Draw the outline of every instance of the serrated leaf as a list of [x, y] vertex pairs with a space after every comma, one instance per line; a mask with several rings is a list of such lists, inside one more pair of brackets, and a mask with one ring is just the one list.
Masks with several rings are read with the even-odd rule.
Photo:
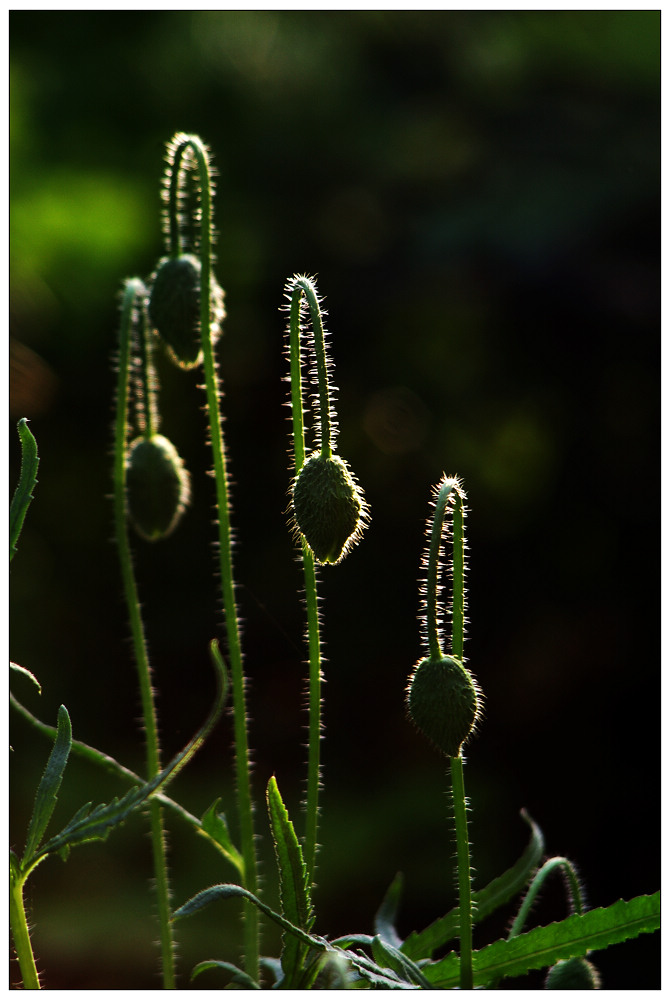
[[265, 904], [242, 886], [231, 884], [219, 884], [204, 890], [194, 896], [173, 913], [172, 920], [177, 920], [192, 915], [208, 905], [221, 900], [233, 898], [240, 898], [248, 900], [258, 907], [263, 913], [285, 930], [315, 951], [336, 953], [344, 957], [363, 979], [380, 988], [403, 989], [414, 989], [418, 987], [402, 981], [390, 970], [381, 969], [378, 965], [364, 955], [348, 952], [334, 946], [323, 938], [309, 933], [296, 926]]
[[58, 714], [57, 731], [54, 745], [38, 788], [29, 825], [25, 849], [21, 863], [23, 869], [31, 864], [38, 849], [56, 804], [58, 794], [72, 743], [72, 733], [69, 715], [65, 707], [60, 705]]
[[403, 885], [403, 874], [398, 873], [390, 885], [374, 918], [374, 925], [375, 933], [385, 942], [398, 949], [402, 946], [402, 941], [397, 932], [395, 926]]
[[28, 678], [37, 687], [39, 695], [42, 693], [41, 685], [33, 673], [20, 665], [10, 660], [10, 669]]
[[[628, 901], [620, 900], [608, 907], [591, 910], [583, 914], [574, 914], [559, 922], [537, 928], [508, 940], [499, 940], [473, 954], [474, 985], [486, 987], [490, 982], [503, 978], [520, 976], [530, 971], [554, 965], [557, 961], [600, 950], [635, 937], [643, 933], [652, 933], [660, 927], [660, 892], [650, 896], [640, 896]], [[423, 973], [433, 988], [446, 989], [457, 987], [459, 979], [458, 956], [450, 955], [445, 959], [422, 968]]]
[[21, 418], [18, 423], [18, 431], [20, 439], [22, 452], [21, 469], [19, 480], [11, 503], [9, 525], [10, 563], [17, 550], [17, 543], [29, 505], [33, 498], [33, 491], [37, 481], [37, 475], [39, 460], [36, 440], [28, 427], [27, 418]]
[[217, 798], [208, 808], [201, 818], [201, 828], [200, 833], [214, 841], [224, 855], [237, 870], [242, 881], [244, 881], [244, 859], [233, 843], [228, 828], [225, 813], [217, 812], [221, 799]]
[[195, 979], [198, 975], [205, 971], [215, 968], [219, 968], [234, 974], [231, 983], [239, 984], [242, 988], [259, 990], [260, 986], [253, 978], [233, 964], [219, 960], [206, 960], [195, 966], [191, 973], [191, 980]]
[[[484, 889], [473, 892], [473, 923], [478, 923], [523, 890], [530, 880], [541, 860], [544, 853], [544, 839], [541, 830], [526, 812], [522, 811], [521, 815], [531, 828], [531, 838], [523, 854], [514, 865], [500, 876], [493, 880]], [[435, 951], [458, 936], [459, 922], [459, 909], [455, 908], [422, 931], [410, 934], [401, 946], [403, 953], [415, 961], [432, 956]]]
[[141, 786], [132, 789], [121, 798], [114, 798], [110, 803], [98, 805], [91, 809], [89, 804], [80, 808], [67, 825], [59, 834], [49, 840], [40, 851], [40, 856], [50, 853], [58, 853], [66, 859], [71, 847], [98, 840], [106, 840], [111, 830], [120, 825], [151, 796], [168, 784], [191, 758], [209, 733], [220, 716], [225, 700], [227, 686], [223, 663], [213, 643], [211, 647], [212, 661], [217, 670], [218, 691], [214, 704], [206, 720], [184, 749], [174, 756], [168, 765], [150, 781]]
[[[312, 927], [313, 915], [307, 878], [307, 871], [301, 848], [279, 791], [274, 775], [269, 781], [267, 788], [267, 804], [279, 874], [279, 884], [283, 915], [292, 923], [306, 931]], [[306, 958], [306, 950], [292, 935], [285, 936], [282, 959], [286, 988], [296, 987]]]

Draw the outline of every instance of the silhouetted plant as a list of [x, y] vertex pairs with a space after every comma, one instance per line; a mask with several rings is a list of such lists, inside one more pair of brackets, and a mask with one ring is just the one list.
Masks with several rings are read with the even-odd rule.
[[[280, 912], [269, 906], [259, 887], [242, 648], [235, 597], [228, 476], [215, 348], [224, 316], [223, 293], [213, 272], [212, 173], [209, 151], [197, 136], [178, 133], [168, 146], [164, 188], [165, 254], [146, 283], [135, 277], [124, 282], [122, 290], [114, 453], [114, 505], [117, 547], [139, 681], [146, 746], [146, 775], [139, 776], [97, 749], [73, 739], [69, 712], [61, 705], [56, 728], [44, 724], [12, 696], [14, 710], [54, 744], [37, 791], [22, 855], [11, 852], [10, 920], [24, 989], [41, 988], [23, 901], [26, 880], [42, 861], [86, 842], [103, 840], [135, 811], [148, 808], [164, 989], [178, 986], [175, 931], [181, 920], [217, 902], [244, 901], [244, 955], [201, 960], [190, 976], [215, 968], [226, 974], [229, 985], [244, 988], [324, 989], [353, 988], [407, 989], [496, 988], [503, 979], [546, 967], [546, 988], [599, 988], [599, 975], [588, 954], [659, 927], [659, 893], [588, 911], [574, 866], [566, 857], [545, 858], [542, 831], [528, 815], [521, 813], [531, 832], [527, 848], [514, 865], [483, 888], [473, 886], [462, 751], [481, 719], [483, 695], [465, 660], [465, 490], [459, 478], [443, 476], [433, 490], [420, 597], [424, 652], [410, 676], [405, 699], [410, 718], [447, 760], [455, 833], [458, 906], [403, 940], [395, 929], [403, 878], [394, 878], [374, 918], [374, 932], [329, 939], [318, 933], [318, 914], [312, 898], [316, 874], [321, 768], [322, 662], [316, 568], [340, 563], [361, 539], [371, 513], [349, 464], [335, 452], [336, 419], [321, 301], [313, 278], [293, 275], [286, 284], [293, 451], [288, 515], [303, 564], [309, 652], [309, 730], [304, 830], [295, 831], [274, 776], [267, 782], [266, 807], [277, 864]], [[218, 693], [203, 725], [185, 748], [163, 767], [149, 656], [128, 526], [134, 527], [138, 545], [155, 544], [177, 529], [189, 506], [190, 478], [173, 444], [159, 429], [162, 417], [153, 355], [160, 344], [182, 372], [201, 371], [217, 503], [217, 573], [225, 622], [227, 667], [214, 639], [209, 646]], [[229, 676], [234, 724], [238, 832], [231, 834], [218, 797], [198, 819], [165, 793], [170, 782], [190, 761], [218, 721], [227, 697]], [[212, 844], [234, 869], [238, 881], [208, 886], [174, 910], [169, 887], [164, 816], [169, 810]], [[69, 757], [73, 752], [98, 765], [131, 789], [108, 803], [83, 805], [60, 832], [44, 840]], [[18, 423], [24, 462], [10, 512], [10, 561], [16, 553], [21, 528], [35, 489], [38, 461], [36, 442], [24, 419]], [[525, 930], [530, 910], [549, 874], [564, 874], [568, 915], [549, 925]], [[487, 916], [520, 895], [523, 899], [507, 936], [476, 950], [473, 931]], [[279, 925], [283, 933], [280, 958], [260, 957], [260, 917]], [[451, 602], [440, 602], [445, 577], [451, 581]], [[40, 684], [27, 668], [12, 663], [12, 669]]]

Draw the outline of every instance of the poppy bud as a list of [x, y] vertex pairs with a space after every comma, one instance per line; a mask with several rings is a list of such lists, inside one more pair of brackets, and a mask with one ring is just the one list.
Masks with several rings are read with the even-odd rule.
[[451, 757], [458, 756], [464, 742], [473, 731], [479, 715], [479, 693], [476, 683], [469, 672], [457, 658], [449, 656], [434, 660], [427, 658], [420, 661], [410, 679], [407, 691], [407, 705], [410, 716], [417, 727], [444, 755]]
[[[153, 277], [148, 307], [150, 322], [168, 348], [169, 354], [179, 367], [190, 369], [200, 364], [202, 359], [200, 317], [200, 298], [201, 264], [198, 258], [188, 253], [175, 257], [162, 258]], [[223, 292], [212, 273], [210, 280], [211, 303], [210, 318], [213, 340], [218, 337], [220, 323], [225, 314], [223, 303]]]
[[303, 465], [296, 479], [293, 490], [293, 510], [297, 526], [320, 563], [338, 563], [357, 542], [366, 524], [368, 509], [361, 490], [345, 461], [335, 454], [328, 458], [315, 451]]
[[583, 955], [560, 961], [549, 969], [545, 981], [544, 989], [600, 989], [600, 977], [597, 969]]
[[156, 541], [170, 534], [176, 526], [190, 500], [190, 488], [189, 475], [173, 444], [162, 435], [154, 435], [149, 438], [139, 437], [130, 445], [127, 462], [127, 505], [128, 515], [139, 535], [149, 541]]

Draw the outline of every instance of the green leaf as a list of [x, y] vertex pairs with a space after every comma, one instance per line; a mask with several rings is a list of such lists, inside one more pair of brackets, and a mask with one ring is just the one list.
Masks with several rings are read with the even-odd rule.
[[[656, 931], [660, 925], [660, 892], [650, 896], [640, 896], [628, 901], [620, 900], [608, 907], [595, 909], [583, 914], [574, 914], [559, 922], [537, 928], [508, 940], [499, 940], [473, 954], [475, 986], [486, 986], [491, 982], [504, 977], [522, 976], [529, 971], [554, 965], [558, 960], [583, 955], [590, 951], [600, 950], [642, 934]], [[457, 987], [459, 980], [458, 956], [453, 954], [440, 961], [423, 967], [422, 972], [433, 988], [448, 989]]]
[[29, 825], [26, 843], [21, 865], [24, 870], [32, 862], [47, 827], [55, 806], [72, 742], [72, 733], [69, 715], [65, 707], [61, 705], [58, 713], [57, 732], [55, 742], [37, 791], [32, 814]]
[[403, 887], [403, 874], [398, 873], [389, 887], [377, 912], [374, 919], [374, 925], [375, 933], [385, 942], [398, 949], [402, 947], [402, 941], [395, 928], [398, 910]]
[[[521, 815], [531, 828], [531, 838], [524, 852], [514, 866], [488, 884], [485, 888], [472, 894], [473, 906], [473, 922], [478, 923], [502, 905], [508, 902], [527, 885], [542, 859], [544, 852], [544, 839], [540, 829], [524, 810]], [[443, 917], [437, 920], [422, 931], [411, 933], [402, 945], [403, 953], [414, 960], [431, 957], [435, 951], [458, 936], [459, 919], [458, 908], [454, 908]]]
[[217, 811], [221, 799], [217, 798], [210, 806], [202, 816], [200, 833], [213, 841], [238, 872], [242, 880], [244, 880], [244, 859], [233, 843], [229, 832], [225, 815]]
[[[269, 781], [267, 788], [267, 805], [279, 872], [280, 894], [283, 914], [289, 921], [305, 931], [310, 929], [314, 920], [307, 880], [307, 872], [301, 848], [292, 823], [282, 800], [274, 775]], [[285, 935], [282, 956], [282, 964], [286, 987], [297, 987], [307, 953], [303, 945], [290, 935]]]
[[294, 925], [283, 916], [277, 913], [242, 886], [231, 884], [219, 884], [204, 890], [194, 896], [173, 913], [172, 919], [177, 920], [192, 915], [207, 906], [222, 899], [239, 898], [249, 900], [278, 925], [315, 951], [332, 953], [342, 955], [362, 978], [374, 986], [393, 989], [413, 989], [418, 987], [402, 981], [390, 970], [382, 969], [364, 955], [351, 953], [336, 947], [321, 937], [309, 933]]
[[381, 966], [392, 970], [398, 977], [423, 989], [431, 989], [431, 984], [422, 973], [420, 968], [412, 961], [404, 955], [399, 950], [383, 940], [380, 936], [376, 936], [372, 943], [372, 952], [376, 962]]
[[241, 970], [233, 964], [224, 961], [216, 960], [207, 960], [198, 964], [192, 971], [191, 976], [191, 980], [195, 979], [198, 975], [205, 971], [215, 968], [220, 968], [226, 971], [234, 973], [231, 983], [237, 984], [246, 989], [260, 989], [259, 984], [245, 972]]
[[31, 680], [38, 690], [38, 693], [41, 694], [41, 686], [39, 682], [32, 672], [16, 663], [10, 661], [10, 669], [26, 677]]
[[20, 477], [12, 501], [10, 509], [10, 563], [17, 550], [17, 543], [29, 505], [33, 498], [33, 491], [37, 481], [37, 474], [39, 463], [37, 444], [35, 439], [28, 427], [28, 422], [26, 418], [21, 418], [18, 423], [18, 431], [21, 443], [22, 456]]
[[122, 823], [152, 795], [166, 786], [186, 764], [200, 747], [220, 716], [224, 705], [227, 688], [225, 672], [222, 659], [211, 644], [212, 661], [217, 670], [218, 689], [215, 701], [206, 720], [184, 749], [174, 756], [168, 765], [152, 780], [131, 790], [121, 798], [114, 798], [109, 804], [101, 804], [91, 809], [90, 803], [80, 808], [67, 825], [59, 834], [49, 840], [40, 851], [40, 855], [58, 853], [66, 859], [72, 847], [84, 843], [99, 840], [106, 840], [111, 830]]
[[156, 788], [158, 779], [153, 781], [137, 789], [133, 789], [121, 798], [114, 798], [109, 804], [100, 804], [91, 809], [91, 802], [81, 807], [61, 832], [49, 840], [40, 851], [41, 855], [59, 853], [65, 861], [72, 847], [97, 840], [105, 841], [112, 829], [124, 822], [133, 811], [143, 804]]
[[326, 948], [327, 944], [324, 939], [313, 936], [293, 924], [283, 916], [277, 913], [242, 886], [233, 884], [218, 884], [201, 891], [174, 912], [172, 919], [177, 920], [191, 915], [210, 904], [224, 899], [237, 898], [247, 899], [255, 905], [272, 920], [304, 943], [322, 950]]

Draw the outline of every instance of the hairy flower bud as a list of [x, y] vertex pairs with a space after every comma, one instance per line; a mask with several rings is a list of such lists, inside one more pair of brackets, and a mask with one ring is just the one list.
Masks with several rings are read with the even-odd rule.
[[[153, 277], [148, 307], [150, 322], [168, 348], [170, 356], [180, 367], [188, 369], [199, 365], [202, 359], [200, 319], [200, 296], [201, 264], [198, 258], [188, 253], [176, 257], [166, 257], [161, 260]], [[225, 314], [223, 303], [223, 292], [212, 273], [210, 277], [211, 307], [210, 318], [213, 340], [218, 337], [220, 323]]]
[[600, 977], [597, 969], [584, 957], [580, 956], [560, 961], [549, 969], [545, 981], [544, 989], [600, 989]]
[[316, 452], [306, 461], [296, 479], [293, 490], [293, 510], [296, 522], [319, 563], [338, 563], [357, 542], [367, 523], [368, 509], [359, 486], [345, 461], [336, 455], [326, 458], [320, 452]]
[[409, 681], [407, 692], [407, 705], [410, 716], [419, 730], [446, 756], [455, 757], [459, 755], [462, 745], [473, 731], [479, 715], [479, 693], [476, 683], [469, 672], [457, 658], [449, 656], [434, 660], [427, 658], [418, 663]]
[[149, 438], [139, 437], [130, 445], [127, 462], [127, 508], [129, 517], [140, 536], [149, 541], [156, 541], [170, 534], [176, 526], [190, 500], [190, 488], [189, 475], [173, 444], [162, 435], [154, 435]]

